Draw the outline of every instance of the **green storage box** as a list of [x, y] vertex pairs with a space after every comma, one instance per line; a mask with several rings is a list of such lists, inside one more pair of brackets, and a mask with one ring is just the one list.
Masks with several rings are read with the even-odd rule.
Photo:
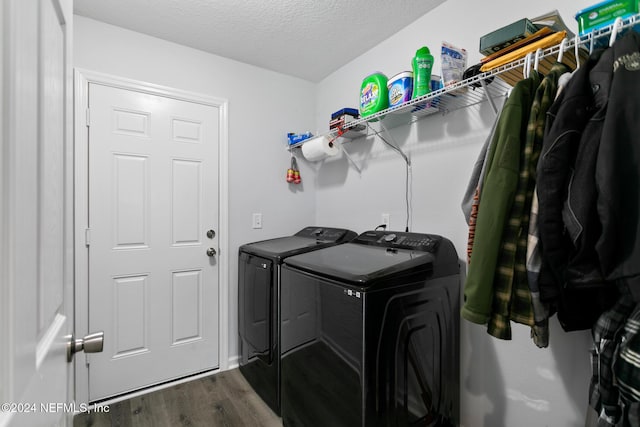
[[514, 43], [523, 39], [530, 35], [534, 34], [538, 29], [529, 19], [524, 18], [511, 24], [496, 30], [481, 37], [480, 40], [480, 53], [484, 55], [489, 55], [499, 51], [509, 46]]

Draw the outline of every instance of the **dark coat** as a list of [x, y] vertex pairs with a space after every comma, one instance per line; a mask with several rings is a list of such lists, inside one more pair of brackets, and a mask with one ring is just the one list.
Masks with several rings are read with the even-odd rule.
[[601, 286], [604, 280], [595, 246], [602, 232], [597, 210], [597, 192], [595, 171], [604, 123], [608, 108], [608, 101], [611, 76], [611, 62], [614, 52], [609, 48], [600, 57], [597, 64], [589, 71], [589, 88], [586, 90], [592, 94], [591, 115], [585, 127], [580, 140], [569, 182], [566, 202], [562, 212], [563, 219], [571, 244], [565, 280], [568, 286], [577, 287]]
[[576, 71], [547, 114], [547, 125], [541, 154], [537, 168], [537, 192], [539, 203], [538, 221], [543, 263], [540, 278], [540, 288], [542, 300], [553, 301], [557, 300], [561, 288], [566, 284], [569, 259], [574, 250], [572, 241], [567, 232], [563, 216], [563, 210], [569, 194], [570, 182], [573, 189], [582, 184], [582, 191], [595, 192], [595, 182], [590, 182], [591, 188], [586, 190], [583, 183], [572, 182], [578, 151], [581, 145], [585, 128], [597, 110], [595, 99], [589, 79], [590, 73], [598, 63], [603, 51], [598, 51], [591, 55], [587, 63]]
[[609, 308], [617, 296], [617, 290], [613, 283], [605, 280], [595, 243], [601, 238], [603, 230], [597, 207], [599, 194], [595, 171], [598, 160], [605, 120], [608, 110], [611, 79], [611, 65], [615, 54], [612, 48], [592, 54], [586, 65], [577, 71], [551, 110], [548, 131], [545, 136], [542, 155], [538, 168], [539, 225], [543, 262], [540, 279], [541, 297], [554, 303], [557, 309], [559, 321], [565, 330], [589, 329], [603, 311]]
[[[603, 272], [608, 280], [623, 279], [637, 284], [640, 273], [640, 34], [634, 31], [629, 31], [613, 44], [613, 57], [608, 69], [612, 73], [607, 113], [604, 121], [596, 168], [596, 178], [598, 193], [597, 207], [602, 226], [602, 232], [596, 246]], [[640, 293], [639, 289], [630, 289], [637, 301]]]

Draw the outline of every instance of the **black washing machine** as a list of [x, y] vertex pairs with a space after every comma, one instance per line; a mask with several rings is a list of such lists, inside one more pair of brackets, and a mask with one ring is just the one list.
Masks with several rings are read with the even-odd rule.
[[238, 294], [239, 302], [238, 311], [239, 315], [240, 371], [258, 394], [272, 409], [275, 413], [280, 414], [280, 335], [279, 331], [280, 295], [280, 268], [283, 261], [290, 256], [309, 252], [347, 242], [357, 237], [357, 233], [346, 229], [319, 227], [306, 227], [293, 235], [246, 244], [239, 248], [239, 273]]
[[287, 258], [284, 262], [281, 275], [282, 415], [284, 426], [352, 427], [393, 426], [455, 426], [459, 424], [459, 325], [460, 263], [450, 240], [436, 235], [398, 232], [368, 231], [349, 243]]

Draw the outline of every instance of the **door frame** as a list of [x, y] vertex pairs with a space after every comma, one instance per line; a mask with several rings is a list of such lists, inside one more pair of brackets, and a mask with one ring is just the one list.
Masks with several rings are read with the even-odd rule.
[[[10, 163], [8, 159], [10, 147], [4, 142], [9, 140], [8, 122], [10, 118], [10, 110], [6, 104], [5, 74], [4, 67], [0, 67], [0, 174], [0, 403], [9, 401], [11, 390], [8, 389], [11, 357], [9, 356], [10, 322], [9, 312], [11, 308], [10, 299], [10, 290], [8, 284], [10, 279], [8, 257], [11, 252], [11, 244], [9, 240], [9, 220], [11, 213], [9, 206], [2, 201], [8, 200], [9, 192], [7, 187], [10, 176], [8, 172]], [[5, 15], [6, 3], [1, 3], [0, 8], [0, 22], [4, 28], [0, 33], [0, 55], [3, 64], [9, 63], [9, 54], [6, 50], [4, 40], [10, 34], [5, 34]]]
[[[87, 239], [89, 200], [88, 195], [89, 163], [88, 140], [88, 86], [92, 83], [195, 103], [218, 107], [219, 132], [218, 163], [219, 193], [218, 208], [219, 212], [218, 239], [219, 326], [219, 364], [218, 371], [226, 371], [229, 367], [228, 331], [230, 322], [228, 309], [229, 297], [229, 261], [228, 164], [228, 100], [135, 80], [83, 69], [76, 68], [74, 74], [74, 91], [75, 169], [74, 173], [75, 253], [75, 333], [78, 338], [93, 332], [88, 330], [89, 316], [89, 265]], [[82, 353], [76, 355], [76, 401], [82, 403], [88, 402], [89, 392], [88, 362], [90, 356]], [[160, 385], [151, 389], [163, 388], [169, 385]]]

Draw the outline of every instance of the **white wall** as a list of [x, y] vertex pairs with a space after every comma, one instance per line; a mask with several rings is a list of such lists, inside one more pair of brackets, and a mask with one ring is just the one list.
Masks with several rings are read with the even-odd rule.
[[[229, 103], [229, 230], [218, 230], [229, 235], [229, 253], [219, 255], [230, 260], [229, 283], [220, 285], [229, 286], [229, 312], [231, 320], [229, 332], [229, 353], [231, 357], [237, 354], [237, 256], [239, 244], [291, 234], [315, 222], [315, 196], [311, 170], [301, 163], [302, 184], [295, 186], [286, 183], [285, 178], [290, 159], [286, 146], [286, 132], [291, 131], [298, 132], [313, 129], [315, 85], [309, 82], [234, 61], [99, 22], [80, 16], [74, 16], [74, 66], [80, 68], [226, 99]], [[258, 230], [251, 229], [251, 219], [254, 212], [263, 213], [263, 228]]]
[[[317, 85], [76, 16], [74, 54], [77, 67], [229, 99], [230, 215], [230, 236], [230, 314], [235, 320], [237, 289], [237, 248], [242, 243], [289, 234], [310, 223], [347, 227], [359, 232], [378, 226], [383, 212], [391, 214], [391, 228], [404, 230], [404, 162], [375, 138], [359, 139], [346, 147], [363, 169], [359, 174], [343, 156], [317, 165], [300, 161], [304, 187], [291, 187], [283, 181], [289, 158], [284, 148], [284, 135], [289, 131], [327, 129], [330, 113], [346, 106], [357, 107], [360, 83], [365, 75], [380, 69], [389, 76], [410, 68], [410, 60], [418, 46], [427, 45], [435, 51], [443, 40], [468, 49], [471, 64], [479, 61], [477, 50], [480, 35], [525, 16], [532, 17], [556, 8], [575, 32], [574, 12], [595, 2], [572, 0], [559, 4], [546, 0], [531, 3], [493, 0], [484, 4], [461, 0], [448, 0], [430, 13], [325, 79]], [[463, 321], [461, 331], [461, 416], [464, 427], [571, 427], [584, 425], [590, 369], [588, 360], [589, 334], [585, 332], [564, 333], [553, 319], [549, 349], [539, 349], [530, 341], [527, 328], [515, 325], [513, 341], [499, 341], [489, 336], [483, 327]], [[412, 126], [393, 130], [394, 138], [412, 158], [412, 231], [436, 233], [450, 238], [463, 258], [466, 242], [466, 227], [459, 206], [471, 167], [495, 117], [488, 105], [427, 118]], [[256, 231], [250, 228], [251, 212], [264, 213], [264, 228]], [[232, 323], [229, 333], [230, 354], [237, 350], [237, 325]], [[440, 66], [437, 54], [433, 72], [438, 73]]]
[[[549, 349], [539, 349], [530, 341], [528, 328], [514, 324], [513, 341], [501, 341], [487, 335], [485, 327], [461, 320], [461, 422], [466, 427], [575, 427], [584, 425], [590, 376], [589, 353], [590, 334], [586, 331], [565, 333], [553, 317]], [[316, 127], [327, 130], [330, 113], [344, 107], [357, 107], [361, 80], [373, 71], [382, 71], [390, 77], [403, 70], [410, 70], [410, 60], [421, 45], [429, 45], [436, 58], [434, 73], [440, 75], [439, 46], [444, 40], [469, 51], [469, 65], [479, 62], [478, 44], [480, 36], [523, 17], [534, 17], [557, 8], [569, 27], [576, 32], [575, 12], [595, 2], [588, 0], [572, 0], [560, 3], [549, 0], [530, 2], [499, 0], [480, 2], [449, 0], [395, 35], [354, 60], [321, 82], [317, 90]], [[461, 259], [465, 257], [467, 228], [459, 206], [474, 162], [495, 118], [493, 111], [486, 103], [481, 107], [473, 107], [447, 114], [428, 117], [415, 124], [392, 131], [394, 138], [412, 160], [412, 231], [440, 234], [449, 237], [454, 243]], [[317, 165], [316, 192], [317, 220], [323, 223], [341, 222], [357, 231], [373, 228], [381, 222], [381, 213], [391, 213], [391, 229], [405, 230], [404, 163], [398, 154], [383, 146], [376, 137], [359, 139], [344, 145], [363, 169], [359, 174], [344, 156]]]

